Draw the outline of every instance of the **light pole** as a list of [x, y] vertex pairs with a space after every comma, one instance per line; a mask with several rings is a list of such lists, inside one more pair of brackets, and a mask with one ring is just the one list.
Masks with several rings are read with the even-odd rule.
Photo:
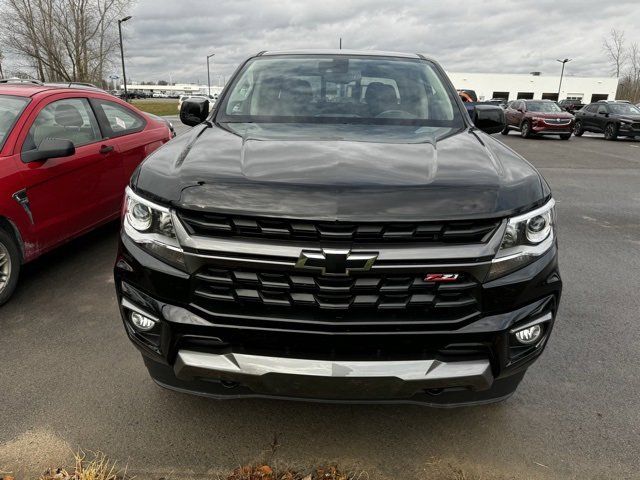
[[122, 68], [124, 87], [125, 101], [129, 101], [128, 97], [127, 88], [127, 84], [125, 68], [124, 53], [123, 48], [122, 31], [121, 24], [131, 19], [133, 16], [127, 16], [118, 20], [119, 37], [121, 54]]
[[561, 63], [562, 63], [562, 67], [559, 85], [558, 92], [558, 96], [557, 100], [559, 101], [560, 99], [560, 95], [562, 83], [565, 64], [571, 61], [571, 59], [566, 58], [562, 60], [558, 59], [556, 60]]
[[208, 88], [208, 93], [209, 97], [211, 95], [210, 90], [210, 83], [211, 85], [210, 78], [210, 67], [209, 60], [210, 58], [215, 56], [215, 54], [211, 54], [206, 56], [207, 62]]

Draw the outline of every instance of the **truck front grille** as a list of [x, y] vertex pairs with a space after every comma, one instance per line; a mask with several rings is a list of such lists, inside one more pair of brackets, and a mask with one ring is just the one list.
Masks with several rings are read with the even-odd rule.
[[476, 318], [480, 313], [478, 284], [469, 277], [461, 277], [456, 282], [444, 283], [425, 282], [420, 274], [378, 274], [370, 272], [361, 272], [348, 275], [329, 275], [291, 272], [236, 270], [207, 267], [193, 277], [192, 301], [195, 306], [210, 313], [234, 316], [234, 325], [255, 327], [307, 329], [330, 332], [343, 331], [373, 332], [444, 329], [454, 329]]
[[482, 220], [435, 222], [401, 222], [361, 223], [308, 221], [255, 217], [233, 216], [189, 210], [178, 211], [178, 216], [190, 234], [201, 236], [228, 237], [241, 237], [321, 242], [337, 241], [341, 242], [350, 241], [361, 243], [381, 243], [394, 242], [449, 243], [466, 244], [486, 242], [501, 223], [497, 220]]

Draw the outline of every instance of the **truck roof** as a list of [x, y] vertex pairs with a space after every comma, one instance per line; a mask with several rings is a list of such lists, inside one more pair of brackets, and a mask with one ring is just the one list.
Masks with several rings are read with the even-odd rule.
[[299, 50], [266, 51], [265, 51], [258, 54], [258, 56], [293, 55], [331, 55], [336, 56], [340, 55], [349, 56], [369, 56], [392, 57], [419, 59], [424, 57], [415, 53], [389, 52], [385, 51], [367, 50], [332, 49], [303, 49]]

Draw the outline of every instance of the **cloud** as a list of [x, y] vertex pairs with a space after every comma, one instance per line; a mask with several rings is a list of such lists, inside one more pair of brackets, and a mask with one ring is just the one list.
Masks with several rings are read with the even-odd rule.
[[170, 79], [176, 82], [206, 82], [206, 54], [214, 53], [211, 83], [218, 83], [218, 74], [228, 78], [243, 59], [259, 51], [307, 48], [337, 48], [341, 36], [344, 48], [416, 52], [424, 53], [434, 58], [450, 71], [522, 73], [540, 70], [544, 74], [557, 74], [561, 66], [554, 60], [567, 57], [574, 59], [567, 67], [567, 75], [609, 75], [610, 69], [601, 47], [603, 37], [614, 27], [625, 32], [629, 42], [640, 42], [637, 20], [640, 16], [640, 2], [620, 0], [611, 4], [597, 0], [482, 1], [370, 0], [275, 1], [233, 0], [206, 1], [188, 0], [140, 0], [132, 12], [133, 19], [124, 25], [128, 77], [136, 81]]

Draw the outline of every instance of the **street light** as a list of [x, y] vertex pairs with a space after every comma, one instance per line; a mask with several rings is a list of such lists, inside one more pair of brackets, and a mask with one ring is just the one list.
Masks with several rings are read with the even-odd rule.
[[562, 67], [560, 81], [559, 83], [558, 96], [557, 100], [559, 101], [560, 99], [560, 95], [562, 83], [565, 64], [571, 61], [571, 59], [566, 58], [562, 60], [558, 59], [556, 60], [561, 63], [562, 63]]
[[133, 16], [127, 16], [118, 20], [119, 37], [121, 54], [122, 68], [124, 87], [125, 101], [129, 101], [128, 97], [127, 88], [127, 84], [125, 68], [124, 53], [123, 48], [122, 31], [121, 24], [131, 19]]
[[210, 88], [210, 71], [209, 58], [213, 57], [216, 55], [214, 54], [209, 54], [211, 55], [207, 55], [206, 60], [207, 58], [207, 69], [208, 87], [208, 93], [209, 97], [211, 95]]

